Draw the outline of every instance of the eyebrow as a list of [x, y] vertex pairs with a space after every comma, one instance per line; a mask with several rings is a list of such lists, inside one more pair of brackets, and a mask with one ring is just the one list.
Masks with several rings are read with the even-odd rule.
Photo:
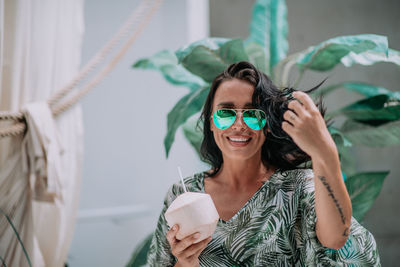
[[[222, 102], [218, 104], [217, 105], [217, 106], [228, 107], [235, 107], [235, 104], [232, 102]], [[244, 108], [250, 108], [254, 107], [252, 103], [246, 103], [244, 106]]]

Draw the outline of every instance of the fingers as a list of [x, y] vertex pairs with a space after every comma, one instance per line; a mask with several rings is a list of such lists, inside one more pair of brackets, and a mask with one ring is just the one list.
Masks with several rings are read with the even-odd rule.
[[179, 227], [178, 225], [175, 225], [167, 232], [166, 237], [171, 247], [172, 247], [179, 241], [176, 239], [176, 235], [178, 231]]
[[282, 128], [285, 132], [289, 134], [289, 136], [293, 136], [292, 135], [294, 131], [295, 130], [293, 125], [292, 125], [286, 121], [285, 120], [282, 124]]
[[299, 100], [300, 100], [305, 109], [309, 111], [313, 111], [313, 112], [318, 110], [316, 106], [313, 101], [309, 95], [303, 92], [299, 91], [294, 91], [292, 95]]
[[294, 112], [300, 117], [302, 118], [308, 115], [308, 113], [305, 108], [301, 103], [296, 100], [293, 100], [289, 102], [288, 107], [290, 109]]
[[211, 240], [211, 237], [207, 238], [198, 243], [192, 245], [188, 248], [182, 253], [184, 257], [189, 257], [193, 256], [198, 257], [200, 254], [205, 248]]
[[299, 119], [297, 115], [292, 111], [291, 110], [287, 110], [283, 115], [284, 120], [285, 120], [291, 124], [291, 125], [295, 126], [297, 123]]
[[175, 243], [175, 246], [171, 247], [172, 249], [172, 254], [176, 256], [182, 254], [182, 252], [194, 243], [200, 236], [200, 234], [199, 233], [195, 233]]
[[311, 98], [305, 93], [300, 91], [295, 91], [297, 92], [293, 92], [293, 96], [299, 100], [293, 100], [289, 102], [288, 106], [289, 110], [284, 113], [283, 118], [292, 125], [296, 127], [300, 126], [303, 122], [311, 120], [317, 115], [320, 114], [318, 109]]
[[176, 235], [179, 229], [178, 225], [174, 225], [167, 233], [166, 237], [171, 247], [171, 251], [173, 255], [179, 259], [184, 259], [197, 258], [200, 254], [205, 248], [211, 240], [211, 237], [205, 239], [197, 243], [193, 243], [200, 237], [200, 233], [195, 233], [181, 240], [176, 239]]

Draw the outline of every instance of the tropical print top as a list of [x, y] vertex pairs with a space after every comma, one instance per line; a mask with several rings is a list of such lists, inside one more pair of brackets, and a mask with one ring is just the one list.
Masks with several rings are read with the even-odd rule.
[[[352, 217], [350, 234], [345, 245], [339, 250], [329, 249], [321, 245], [317, 238], [315, 230], [316, 218], [314, 203], [314, 184], [313, 173], [311, 169], [297, 169], [288, 171], [276, 171], [232, 218], [227, 221], [220, 219], [211, 240], [199, 257], [200, 266], [216, 267], [221, 266], [358, 266], [380, 266], [380, 261], [374, 237]], [[171, 187], [166, 196], [163, 209], [159, 218], [156, 230], [151, 243], [147, 261], [147, 266], [174, 266], [177, 260], [171, 253], [169, 244], [166, 238], [166, 234], [169, 229], [164, 214], [174, 199], [184, 191], [180, 182]], [[194, 192], [204, 192], [204, 173], [199, 173], [185, 179], [185, 184], [188, 190]]]

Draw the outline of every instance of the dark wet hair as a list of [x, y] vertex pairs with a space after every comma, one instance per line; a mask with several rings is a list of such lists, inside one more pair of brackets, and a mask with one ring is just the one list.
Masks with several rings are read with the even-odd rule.
[[[255, 89], [252, 98], [252, 104], [255, 108], [263, 110], [267, 116], [267, 123], [263, 130], [266, 138], [261, 151], [261, 158], [264, 166], [269, 169], [272, 166], [281, 170], [287, 170], [300, 168], [300, 165], [309, 161], [310, 157], [297, 146], [291, 138], [281, 127], [283, 120], [283, 114], [288, 108], [288, 103], [293, 100], [292, 93], [298, 90], [291, 88], [278, 89], [267, 75], [259, 71], [250, 62], [242, 61], [231, 65], [215, 78], [212, 84], [207, 98], [201, 114], [200, 119], [203, 123], [203, 131], [204, 137], [202, 142], [200, 151], [202, 160], [210, 164], [212, 168], [210, 172], [205, 172], [209, 176], [213, 176], [218, 173], [222, 165], [223, 161], [222, 153], [215, 142], [213, 134], [210, 128], [210, 121], [214, 97], [217, 90], [221, 83], [228, 80], [237, 79], [245, 81], [253, 85]], [[321, 97], [316, 104], [323, 117], [326, 109], [323, 106]], [[314, 88], [302, 92], [309, 93], [317, 89], [323, 83], [321, 83]]]

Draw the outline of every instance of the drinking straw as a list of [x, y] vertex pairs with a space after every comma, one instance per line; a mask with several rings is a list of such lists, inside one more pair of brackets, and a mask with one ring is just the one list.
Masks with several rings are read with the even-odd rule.
[[183, 176], [181, 170], [181, 169], [178, 165], [177, 169], [178, 167], [178, 170], [180, 177], [182, 185], [183, 185], [184, 190], [185, 194], [187, 191], [186, 187], [184, 183]]

